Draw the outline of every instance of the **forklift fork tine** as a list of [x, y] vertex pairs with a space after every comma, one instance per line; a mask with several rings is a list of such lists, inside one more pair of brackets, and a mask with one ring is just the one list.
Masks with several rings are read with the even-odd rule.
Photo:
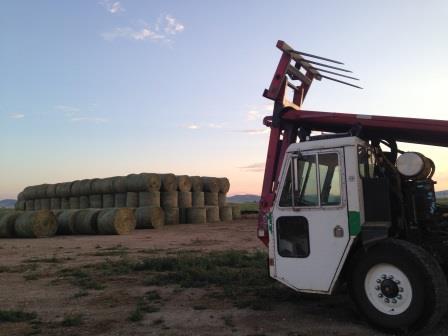
[[311, 54], [299, 51], [293, 50], [292, 49], [291, 53], [298, 54], [302, 56], [305, 56], [314, 58], [330, 62], [337, 64], [344, 65], [344, 63], [336, 60], [334, 60], [327, 58]]

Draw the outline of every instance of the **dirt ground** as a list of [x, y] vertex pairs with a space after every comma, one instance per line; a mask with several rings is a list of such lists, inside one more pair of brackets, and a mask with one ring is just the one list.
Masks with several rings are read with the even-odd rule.
[[[0, 336], [27, 335], [248, 335], [284, 335], [293, 336], [316, 335], [383, 335], [362, 320], [345, 293], [329, 297], [296, 294], [287, 289], [268, 284], [273, 294], [265, 296], [262, 301], [257, 301], [257, 297], [245, 293], [215, 278], [206, 278], [208, 285], [188, 282], [176, 274], [171, 263], [180, 255], [187, 260], [203, 260], [197, 263], [212, 262], [203, 267], [212, 271], [215, 258], [220, 262], [229, 256], [220, 254], [233, 250], [253, 256], [256, 251], [264, 251], [264, 246], [257, 240], [255, 232], [255, 220], [249, 219], [230, 223], [167, 226], [157, 230], [139, 230], [127, 236], [62, 236], [45, 239], [6, 239], [0, 241], [0, 311], [12, 310], [18, 312], [16, 321], [0, 323]], [[248, 283], [266, 287], [264, 270], [258, 270], [261, 276]], [[443, 322], [435, 335], [447, 335], [448, 322]], [[256, 257], [242, 257], [243, 264], [258, 260]], [[195, 281], [205, 276], [197, 269], [194, 277]], [[207, 257], [210, 253], [217, 253], [219, 257]], [[175, 267], [183, 268], [182, 262]]]

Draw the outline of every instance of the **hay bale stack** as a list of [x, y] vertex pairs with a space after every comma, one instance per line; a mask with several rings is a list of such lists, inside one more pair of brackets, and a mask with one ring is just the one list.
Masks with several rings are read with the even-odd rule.
[[175, 207], [176, 208], [171, 207], [173, 208], [164, 208], [165, 218], [165, 224], [168, 225], [172, 225], [179, 224], [180, 217], [179, 212], [179, 208]]
[[191, 191], [194, 192], [202, 192], [203, 190], [203, 185], [202, 180], [200, 176], [192, 176], [190, 177], [191, 185]]
[[204, 207], [202, 208], [188, 208], [187, 211], [187, 222], [190, 224], [205, 224], [206, 222], [206, 208]]
[[205, 205], [208, 206], [217, 206], [219, 205], [218, 194], [217, 192], [205, 192], [204, 195], [205, 201]]
[[56, 184], [48, 184], [47, 187], [46, 193], [46, 197], [51, 198], [55, 198], [56, 196]]
[[15, 230], [14, 228], [16, 219], [21, 213], [22, 212], [16, 211], [3, 211], [1, 212], [0, 213], [0, 238], [11, 238], [15, 236]]
[[77, 210], [63, 210], [65, 211], [61, 211], [53, 212], [56, 218], [57, 224], [57, 234], [60, 235], [70, 235], [76, 233], [75, 230], [76, 216]]
[[232, 207], [230, 206], [219, 207], [219, 212], [221, 221], [232, 221]]
[[219, 207], [223, 207], [227, 205], [227, 198], [225, 193], [220, 193], [222, 192], [218, 193], [218, 205]]
[[201, 178], [203, 185], [203, 191], [208, 192], [216, 193], [219, 192], [220, 188], [219, 186], [218, 179], [214, 177], [201, 177]]
[[137, 208], [138, 206], [138, 193], [136, 192], [127, 192], [126, 195], [126, 207], [131, 208]]
[[69, 205], [70, 209], [80, 209], [80, 198], [75, 196], [73, 196], [69, 198]]
[[178, 207], [181, 208], [189, 208], [193, 206], [192, 203], [192, 193], [190, 192], [185, 192], [179, 191], [178, 194]]
[[219, 208], [218, 206], [207, 206], [205, 207], [206, 211], [206, 222], [209, 223], [219, 222], [220, 221]]
[[230, 188], [230, 183], [228, 179], [229, 178], [223, 177], [222, 178], [218, 178], [219, 192], [224, 194], [228, 193], [228, 192]]
[[101, 210], [99, 209], [84, 209], [76, 211], [75, 218], [74, 232], [78, 234], [96, 234], [98, 230], [97, 227], [97, 219], [98, 215]]
[[113, 194], [103, 194], [102, 197], [102, 208], [112, 208], [114, 207], [115, 199], [115, 195]]
[[33, 211], [34, 209], [34, 200], [26, 200], [25, 203], [25, 207], [26, 211]]
[[232, 209], [232, 218], [233, 220], [237, 219], [241, 219], [241, 208], [239, 204], [233, 204], [231, 205]]
[[15, 221], [14, 229], [17, 237], [24, 238], [35, 238], [50, 237], [55, 235], [57, 229], [57, 225], [55, 217], [51, 211], [47, 210], [42, 210], [38, 211], [27, 211], [20, 213], [17, 217]]
[[84, 179], [80, 181], [79, 185], [79, 189], [80, 195], [84, 195], [85, 196], [91, 194], [91, 188], [92, 180], [88, 179]]
[[193, 193], [192, 191], [192, 207], [204, 207], [205, 205], [205, 199], [204, 192], [198, 192], [194, 191]]
[[126, 182], [127, 190], [136, 192], [139, 191], [159, 191], [161, 186], [161, 180], [159, 175], [151, 173], [143, 173], [139, 174], [131, 174], [126, 177]]
[[40, 205], [42, 210], [50, 210], [51, 208], [51, 200], [48, 198], [44, 198], [40, 200]]
[[98, 234], [108, 234], [119, 235], [128, 234], [134, 230], [136, 225], [136, 222], [133, 210], [128, 208], [114, 208], [110, 209], [105, 209], [100, 211], [98, 215], [97, 222]]
[[92, 208], [97, 208], [97, 209], [102, 207], [102, 195], [100, 194], [92, 194], [94, 195], [89, 195], [89, 207]]
[[72, 182], [63, 182], [65, 183], [60, 183], [56, 185], [56, 196], [59, 197], [70, 197], [71, 195], [71, 190]]
[[164, 192], [166, 192], [175, 191], [177, 188], [177, 180], [175, 175], [170, 173], [168, 174], [161, 174], [159, 175], [161, 180], [161, 186], [160, 190]]
[[173, 208], [177, 208], [178, 206], [178, 195], [177, 191], [169, 191], [167, 192], [161, 192], [161, 207], [164, 209]]
[[41, 203], [40, 199], [35, 199], [34, 202], [34, 210], [41, 210]]
[[81, 194], [81, 180], [77, 180], [73, 182], [71, 188], [71, 196], [80, 196]]
[[126, 193], [127, 191], [126, 177], [122, 176], [117, 176], [112, 178], [113, 192], [116, 193]]
[[123, 193], [116, 193], [114, 197], [115, 197], [114, 201], [115, 207], [125, 207], [127, 206], [126, 201], [127, 197], [126, 196], [126, 192], [121, 192]]
[[192, 187], [192, 184], [189, 176], [185, 175], [178, 175], [180, 176], [176, 176], [177, 186], [177, 190], [181, 192], [190, 192]]
[[79, 198], [79, 209], [86, 209], [90, 207], [89, 196], [85, 195], [81, 195]]
[[57, 210], [61, 209], [61, 199], [59, 198], [51, 198], [50, 203], [50, 208], [53, 210]]
[[163, 209], [160, 207], [156, 207], [147, 206], [143, 207], [140, 207], [135, 210], [136, 224], [136, 229], [148, 229], [152, 228], [153, 229], [161, 227], [165, 224], [165, 215]]
[[144, 192], [139, 192], [139, 207], [160, 207], [160, 192], [158, 191], [142, 191]]

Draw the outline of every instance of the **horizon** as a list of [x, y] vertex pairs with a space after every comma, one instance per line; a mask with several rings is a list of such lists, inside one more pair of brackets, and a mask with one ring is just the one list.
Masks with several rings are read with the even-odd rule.
[[[178, 175], [227, 176], [232, 184], [229, 195], [260, 194], [269, 134], [262, 123], [263, 117], [272, 113], [272, 102], [262, 97], [262, 92], [270, 83], [281, 54], [275, 46], [277, 40], [283, 40], [298, 50], [343, 61], [355, 74], [364, 90], [349, 88], [328, 81], [314, 83], [304, 104], [303, 109], [365, 114], [437, 119], [446, 119], [445, 90], [448, 85], [448, 40], [448, 3], [441, 0], [430, 1], [430, 5], [417, 2], [382, 1], [363, 3], [352, 0], [341, 5], [328, 1], [284, 1], [282, 14], [278, 16], [278, 4], [250, 0], [245, 2], [157, 1], [94, 1], [60, 2], [50, 1], [29, 2], [20, 1], [4, 1], [0, 15], [0, 41], [5, 51], [0, 58], [2, 77], [0, 84], [0, 137], [2, 161], [0, 168], [0, 199], [14, 199], [25, 186], [144, 172], [170, 172]], [[401, 149], [421, 152], [436, 162], [436, 191], [448, 190], [447, 148], [400, 144]], [[299, 15], [305, 8], [307, 15]]]

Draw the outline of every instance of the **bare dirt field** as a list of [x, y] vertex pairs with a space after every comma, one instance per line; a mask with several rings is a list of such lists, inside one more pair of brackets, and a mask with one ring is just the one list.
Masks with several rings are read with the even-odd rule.
[[[255, 220], [250, 219], [228, 223], [167, 226], [157, 230], [139, 230], [127, 236], [69, 236], [30, 240], [14, 239], [0, 241], [0, 336], [25, 335], [273, 335], [303, 336], [308, 335], [383, 335], [363, 322], [345, 292], [329, 297], [297, 294], [269, 279], [267, 275], [265, 249], [255, 236]], [[447, 335], [448, 323], [444, 321], [435, 335]]]

